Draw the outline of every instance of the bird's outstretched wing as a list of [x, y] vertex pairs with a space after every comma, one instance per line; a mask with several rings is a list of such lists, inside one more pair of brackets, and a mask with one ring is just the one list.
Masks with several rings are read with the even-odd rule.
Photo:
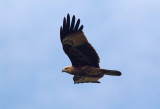
[[98, 77], [94, 77], [80, 76], [76, 76], [76, 74], [73, 78], [74, 84], [85, 83], [100, 83], [98, 80], [103, 76]]
[[90, 43], [89, 43], [82, 30], [83, 29], [83, 25], [82, 24], [79, 28], [80, 20], [79, 18], [76, 23], [75, 25], [75, 16], [72, 17], [71, 24], [70, 21], [70, 15], [68, 14], [66, 19], [64, 16], [63, 25], [60, 29], [60, 37], [63, 47], [64, 52], [67, 54], [71, 61], [73, 66], [77, 67], [82, 66], [88, 65], [91, 66], [99, 67], [99, 60], [100, 60], [98, 55], [95, 50]]

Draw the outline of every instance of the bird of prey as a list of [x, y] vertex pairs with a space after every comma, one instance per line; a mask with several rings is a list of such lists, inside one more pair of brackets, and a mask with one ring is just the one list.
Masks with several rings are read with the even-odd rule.
[[78, 83], [99, 83], [101, 82], [97, 81], [105, 75], [120, 76], [121, 74], [121, 72], [120, 71], [104, 69], [101, 69], [99, 65], [100, 60], [98, 55], [95, 50], [92, 46], [88, 41], [86, 37], [83, 32], [83, 25], [80, 25], [80, 19], [76, 20], [78, 21], [76, 23], [75, 16], [74, 14], [70, 23], [70, 16], [71, 15], [67, 14], [67, 18], [64, 17], [63, 24], [64, 25], [60, 27], [60, 38], [63, 48], [64, 51], [67, 55], [71, 61], [72, 65], [73, 66], [68, 66], [63, 69], [62, 72], [65, 72], [75, 76], [73, 78], [75, 84]]

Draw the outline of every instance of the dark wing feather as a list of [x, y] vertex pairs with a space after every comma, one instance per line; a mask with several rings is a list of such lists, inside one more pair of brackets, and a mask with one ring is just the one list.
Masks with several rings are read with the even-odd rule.
[[83, 25], [80, 26], [80, 28], [79, 29], [80, 20], [79, 18], [77, 21], [75, 26], [75, 16], [72, 17], [71, 26], [70, 23], [70, 17], [68, 13], [67, 18], [68, 19], [64, 18], [63, 23], [63, 27], [60, 28], [60, 36], [63, 47], [64, 52], [67, 54], [71, 61], [73, 66], [77, 67], [82, 66], [88, 65], [91, 66], [99, 67], [99, 60], [100, 60], [98, 55], [95, 50], [92, 46], [88, 41], [85, 36], [82, 30], [83, 30]]
[[102, 77], [93, 77], [81, 76], [77, 76], [75, 74], [73, 78], [74, 84], [85, 83], [100, 83], [98, 80]]

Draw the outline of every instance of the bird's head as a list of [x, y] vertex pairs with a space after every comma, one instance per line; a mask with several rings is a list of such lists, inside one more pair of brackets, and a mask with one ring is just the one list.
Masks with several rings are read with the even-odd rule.
[[62, 72], [64, 72], [71, 73], [72, 67], [73, 66], [68, 66], [64, 68], [63, 68]]

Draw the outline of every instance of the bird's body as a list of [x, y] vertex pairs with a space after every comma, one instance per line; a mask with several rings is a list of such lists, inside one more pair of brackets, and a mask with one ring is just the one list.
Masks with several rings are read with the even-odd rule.
[[[92, 66], [88, 66], [76, 67], [70, 66], [65, 68], [69, 68], [68, 74], [69, 73], [73, 75], [80, 76], [97, 77], [103, 77], [104, 74], [102, 73], [100, 69]], [[67, 70], [63, 70], [66, 71], [67, 73]]]
[[91, 66], [87, 66], [77, 67], [69, 66], [65, 68], [64, 67], [63, 72], [66, 72], [72, 75], [74, 75], [74, 79], [73, 77], [74, 83], [78, 83], [89, 82], [99, 83], [99, 82], [98, 80], [104, 76], [104, 73], [100, 70], [102, 69]]
[[82, 30], [83, 30], [83, 26], [82, 24], [79, 28], [80, 20], [79, 18], [77, 21], [75, 26], [75, 16], [72, 17], [72, 20], [70, 24], [70, 17], [68, 13], [67, 18], [68, 19], [64, 18], [63, 23], [63, 27], [60, 28], [60, 36], [64, 51], [70, 59], [72, 63], [72, 66], [65, 67], [62, 71], [74, 75], [73, 79], [74, 81], [74, 83], [89, 83], [87, 82], [96, 83], [100, 83], [98, 80], [104, 76], [105, 74], [107, 75], [120, 76], [121, 74], [121, 72], [114, 70], [112, 70], [100, 69], [99, 64], [99, 57], [95, 50], [90, 43], [89, 43]]

